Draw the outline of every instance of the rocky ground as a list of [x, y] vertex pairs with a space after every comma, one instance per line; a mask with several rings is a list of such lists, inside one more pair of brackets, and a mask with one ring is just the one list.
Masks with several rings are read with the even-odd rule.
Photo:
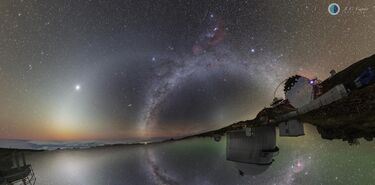
[[340, 139], [347, 140], [354, 143], [356, 138], [364, 138], [371, 141], [375, 134], [375, 85], [372, 85], [351, 93], [350, 92], [349, 96], [313, 111], [307, 113], [299, 117], [301, 121], [317, 126], [319, 133], [326, 139]]

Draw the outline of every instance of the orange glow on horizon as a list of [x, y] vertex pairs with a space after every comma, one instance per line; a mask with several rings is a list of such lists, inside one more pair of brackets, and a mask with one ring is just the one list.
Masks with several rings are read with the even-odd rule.
[[[184, 136], [201, 132], [198, 130], [194, 130], [194, 128], [162, 128], [158, 127], [141, 129], [137, 128], [128, 129], [110, 128], [112, 129], [89, 128], [82, 126], [71, 124], [64, 124], [60, 122], [40, 122], [34, 121], [28, 123], [28, 129], [20, 129], [18, 126], [2, 128], [6, 129], [6, 133], [1, 135], [0, 139], [7, 139], [30, 140], [60, 141], [99, 140], [137, 140], [157, 138], [176, 137]], [[14, 125], [18, 125], [25, 120], [18, 122], [14, 122]]]

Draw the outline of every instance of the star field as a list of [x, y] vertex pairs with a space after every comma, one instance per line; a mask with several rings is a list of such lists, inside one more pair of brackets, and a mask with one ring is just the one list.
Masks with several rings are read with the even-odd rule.
[[342, 11], [334, 17], [327, 12], [329, 1], [285, 1], [281, 2], [267, 1], [228, 1], [222, 0], [192, 1], [188, 0], [172, 1], [148, 1], [144, 0], [112, 1], [60, 1], [19, 0], [2, 2], [0, 6], [0, 138], [47, 139], [65, 140], [84, 139], [131, 139], [181, 136], [222, 127], [233, 122], [251, 118], [272, 100], [274, 88], [283, 80], [292, 75], [297, 74], [325, 79], [332, 68], [338, 71], [363, 58], [374, 54], [375, 42], [375, 3], [371, 1], [352, 2], [338, 1]]

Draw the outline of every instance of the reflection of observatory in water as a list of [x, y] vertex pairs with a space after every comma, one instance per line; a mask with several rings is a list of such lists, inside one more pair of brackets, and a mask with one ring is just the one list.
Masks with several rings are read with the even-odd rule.
[[26, 164], [24, 153], [15, 151], [11, 152], [8, 152], [0, 153], [0, 185], [11, 185], [15, 184], [30, 185], [34, 185], [36, 181], [36, 178], [32, 168], [30, 164]]
[[227, 133], [228, 138], [227, 141], [227, 146], [226, 150], [227, 154], [227, 160], [235, 162], [240, 174], [243, 175], [243, 174], [254, 175], [261, 173], [264, 171], [272, 164], [274, 155], [278, 153], [279, 149], [276, 145], [276, 140], [275, 127], [268, 126], [261, 127], [247, 128], [243, 130], [235, 130]]
[[[299, 120], [294, 118], [295, 110], [286, 114], [283, 114], [274, 118], [270, 118], [269, 113], [265, 112], [258, 114], [259, 118], [262, 122], [261, 124], [255, 127], [245, 127], [239, 130], [234, 130], [227, 132], [227, 160], [235, 162], [241, 176], [242, 175], [254, 175], [259, 174], [267, 170], [274, 160], [273, 157], [278, 154], [279, 149], [276, 145], [276, 136], [275, 127], [279, 126], [279, 136], [284, 137], [295, 137], [304, 135], [304, 130], [303, 125]], [[315, 96], [314, 86], [317, 81], [296, 75], [296, 76], [291, 77], [285, 81], [284, 88], [285, 96], [287, 100], [281, 100], [275, 99], [273, 104], [270, 105], [273, 107], [284, 107], [288, 109], [291, 107], [294, 110], [305, 106], [312, 102]], [[268, 124], [271, 122], [277, 122], [277, 124]]]

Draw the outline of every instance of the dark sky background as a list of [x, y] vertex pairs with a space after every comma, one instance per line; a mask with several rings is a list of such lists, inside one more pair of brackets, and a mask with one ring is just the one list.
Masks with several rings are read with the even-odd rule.
[[236, 121], [253, 118], [259, 110], [268, 105], [273, 97], [273, 92], [277, 85], [286, 78], [295, 74], [326, 79], [331, 69], [341, 70], [359, 60], [375, 53], [375, 4], [372, 0], [360, 1], [338, 1], [342, 11], [334, 17], [327, 12], [329, 1], [227, 1], [219, 0], [191, 1], [187, 0], [165, 1], [160, 0], [146, 1], [141, 0], [101, 1], [58, 1], [18, 0], [14, 1], [3, 1], [0, 6], [0, 138], [10, 138], [60, 140], [93, 139], [127, 139], [180, 136], [222, 127]]

